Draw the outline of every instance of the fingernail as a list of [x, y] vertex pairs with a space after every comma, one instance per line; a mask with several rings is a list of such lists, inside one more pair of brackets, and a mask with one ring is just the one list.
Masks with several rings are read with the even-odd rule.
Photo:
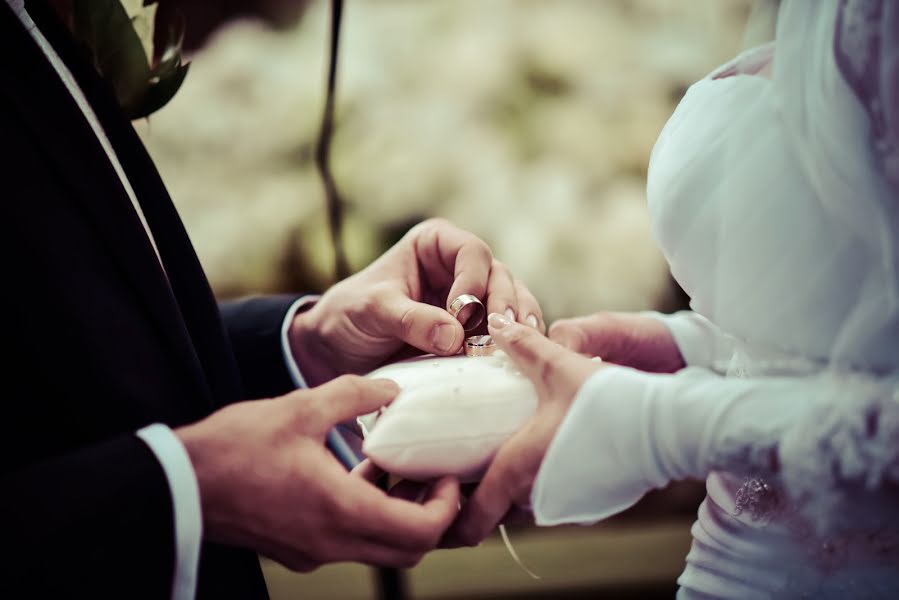
[[515, 311], [511, 308], [507, 308], [505, 312], [505, 316], [510, 322], [514, 322], [516, 319]]
[[534, 329], [539, 329], [539, 324], [538, 320], [536, 316], [532, 314], [530, 314], [526, 319], [526, 321], [527, 325], [528, 325]]
[[501, 329], [513, 323], [508, 319], [502, 315], [498, 313], [493, 313], [489, 315], [488, 322], [491, 327], [495, 329]]
[[435, 348], [443, 352], [448, 352], [454, 347], [456, 336], [456, 330], [452, 325], [446, 324], [439, 324], [434, 329], [432, 337], [432, 343]]

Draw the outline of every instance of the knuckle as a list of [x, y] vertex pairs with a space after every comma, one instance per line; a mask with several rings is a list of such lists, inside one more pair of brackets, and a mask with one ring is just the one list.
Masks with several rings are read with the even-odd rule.
[[505, 333], [506, 341], [512, 346], [520, 349], [528, 345], [531, 338], [531, 332], [524, 328], [517, 327]]
[[357, 315], [365, 317], [379, 314], [381, 310], [388, 298], [389, 291], [385, 285], [381, 284], [377, 284], [373, 286], [363, 295], [359, 299], [355, 304], [354, 311]]
[[493, 255], [488, 243], [473, 235], [472, 234], [471, 245], [473, 255], [488, 263], [492, 264], [493, 260]]
[[429, 243], [435, 240], [441, 235], [451, 230], [455, 230], [456, 226], [447, 219], [439, 217], [432, 217], [421, 222], [410, 230], [408, 235], [419, 241]]
[[528, 364], [533, 368], [538, 367], [543, 360], [544, 349], [540, 347], [539, 342], [535, 337], [543, 335], [529, 327], [518, 327], [505, 333], [506, 345], [506, 351], [513, 356]]
[[400, 318], [400, 329], [403, 337], [405, 338], [409, 336], [415, 327], [417, 312], [417, 307], [414, 305], [410, 305], [403, 313]]
[[379, 300], [376, 295], [377, 294], [370, 292], [363, 295], [350, 304], [347, 311], [347, 315], [352, 322], [360, 321], [368, 317], [379, 309]]
[[444, 218], [440, 217], [431, 217], [422, 222], [421, 227], [429, 229], [439, 229], [447, 227], [455, 227], [450, 221]]

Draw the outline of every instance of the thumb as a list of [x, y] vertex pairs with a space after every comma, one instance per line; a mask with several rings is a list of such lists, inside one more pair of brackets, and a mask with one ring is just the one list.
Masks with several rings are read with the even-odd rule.
[[400, 390], [395, 382], [385, 379], [368, 379], [353, 375], [345, 375], [333, 380], [314, 389], [316, 396], [316, 407], [323, 420], [326, 430], [341, 422], [376, 411], [392, 402]]
[[568, 356], [577, 357], [577, 355], [547, 338], [537, 330], [512, 321], [497, 313], [492, 313], [488, 320], [488, 330], [496, 343], [534, 384], [538, 390], [552, 390], [559, 372], [558, 368]]
[[396, 293], [384, 298], [379, 304], [373, 318], [379, 321], [378, 328], [425, 352], [441, 355], [450, 355], [458, 353], [461, 348], [465, 334], [461, 323], [445, 310], [425, 303], [418, 302], [401, 293]]

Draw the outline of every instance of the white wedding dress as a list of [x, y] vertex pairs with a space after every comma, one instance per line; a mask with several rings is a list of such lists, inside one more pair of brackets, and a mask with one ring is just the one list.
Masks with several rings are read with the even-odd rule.
[[[628, 508], [648, 490], [682, 478], [705, 478], [708, 491], [692, 530], [694, 541], [679, 581], [681, 598], [899, 598], [899, 195], [891, 183], [893, 150], [874, 144], [870, 113], [836, 65], [834, 39], [859, 56], [869, 48], [856, 27], [840, 38], [836, 29], [852, 19], [865, 20], [878, 1], [784, 0], [780, 10], [775, 44], [750, 51], [691, 87], [663, 131], [652, 154], [648, 190], [654, 232], [676, 278], [690, 296], [693, 311], [660, 317], [670, 328], [689, 367], [673, 375], [649, 374], [617, 366], [601, 370], [582, 387], [543, 461], [530, 499], [539, 525], [593, 522]], [[774, 53], [772, 76], [746, 74], [744, 67]], [[882, 30], [881, 48], [896, 47], [897, 31]], [[882, 11], [898, 10], [892, 0], [881, 0]]]

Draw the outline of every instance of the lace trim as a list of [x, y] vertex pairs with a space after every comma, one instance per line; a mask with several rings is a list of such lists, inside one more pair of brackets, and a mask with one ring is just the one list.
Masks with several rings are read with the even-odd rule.
[[805, 418], [780, 431], [764, 431], [758, 428], [747, 428], [723, 440], [713, 462], [715, 469], [747, 476], [737, 493], [737, 514], [747, 513], [755, 520], [769, 520], [786, 504], [818, 534], [828, 536], [839, 532], [875, 530], [899, 518], [899, 377], [885, 382], [855, 374], [835, 374], [827, 386], [834, 391], [825, 399], [807, 398], [810, 406]]

